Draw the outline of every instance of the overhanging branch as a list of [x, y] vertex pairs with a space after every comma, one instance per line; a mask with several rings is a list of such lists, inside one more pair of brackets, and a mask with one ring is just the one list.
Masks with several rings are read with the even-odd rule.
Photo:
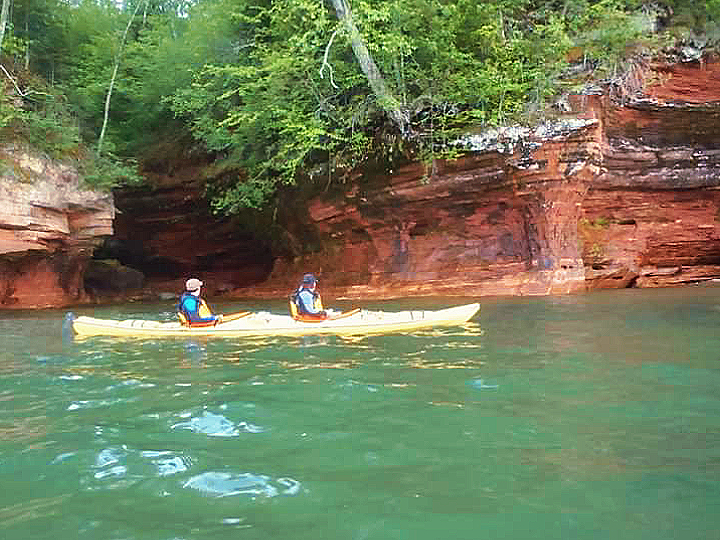
[[401, 133], [405, 134], [408, 128], [409, 121], [406, 113], [402, 110], [400, 103], [388, 88], [359, 31], [353, 20], [349, 5], [346, 0], [332, 0], [339, 21], [343, 23], [349, 35], [352, 48], [357, 60], [381, 106], [399, 129]]
[[335, 85], [332, 74], [333, 74], [332, 66], [327, 62], [328, 57], [331, 46], [334, 39], [336, 35], [338, 30], [336, 29], [333, 33], [326, 47], [321, 68], [319, 73], [321, 78], [324, 78], [323, 72], [326, 65], [328, 67], [330, 82], [334, 89], [339, 89], [339, 87]]

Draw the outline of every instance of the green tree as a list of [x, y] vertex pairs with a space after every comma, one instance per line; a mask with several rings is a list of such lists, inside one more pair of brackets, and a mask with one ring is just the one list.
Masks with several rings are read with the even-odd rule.
[[[323, 186], [366, 162], [387, 163], [401, 159], [424, 159], [431, 168], [437, 158], [456, 155], [458, 134], [512, 121], [528, 121], [528, 111], [542, 111], [548, 97], [557, 92], [570, 47], [577, 49], [599, 77], [622, 70], [629, 43], [648, 43], [658, 28], [654, 13], [661, 12], [696, 32], [716, 22], [720, 0], [689, 3], [682, 0], [660, 0], [651, 4], [640, 0], [232, 0], [130, 0], [122, 5], [109, 0], [17, 0], [8, 20], [4, 51], [64, 92], [69, 107], [77, 115], [81, 138], [123, 158], [139, 158], [160, 140], [186, 140], [189, 131], [216, 160], [206, 173], [217, 210], [227, 212], [268, 204], [279, 184], [311, 180], [322, 170]], [[35, 109], [52, 109], [37, 102]]]
[[138, 2], [128, 21], [116, 47], [116, 52], [113, 67], [112, 75], [111, 75], [105, 100], [103, 120], [102, 126], [98, 140], [97, 149], [98, 154], [102, 154], [102, 148], [108, 121], [110, 107], [110, 103], [115, 82], [127, 39], [128, 32], [140, 8], [147, 5], [146, 1], [142, 2]]

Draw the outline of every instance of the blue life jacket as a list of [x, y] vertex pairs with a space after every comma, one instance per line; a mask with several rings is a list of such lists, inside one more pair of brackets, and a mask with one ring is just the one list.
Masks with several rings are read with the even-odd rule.
[[[322, 310], [322, 305], [320, 299], [320, 295], [316, 292], [304, 286], [300, 286], [291, 297], [292, 302], [296, 306], [298, 314], [305, 315], [318, 315]], [[312, 295], [312, 306], [307, 306], [300, 295], [304, 290]], [[318, 308], [318, 303], [321, 306]]]
[[214, 322], [217, 318], [217, 316], [211, 314], [210, 310], [205, 301], [189, 292], [186, 291], [181, 294], [177, 309], [179, 313], [183, 314], [189, 323], [203, 323]]

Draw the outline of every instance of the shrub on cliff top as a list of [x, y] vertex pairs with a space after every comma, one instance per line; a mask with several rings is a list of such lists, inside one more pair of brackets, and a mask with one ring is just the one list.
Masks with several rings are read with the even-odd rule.
[[4, 78], [0, 93], [0, 131], [6, 140], [19, 140], [27, 143], [54, 158], [63, 158], [77, 153], [80, 143], [77, 122], [71, 115], [64, 103], [64, 96], [51, 87], [41, 78], [26, 72], [11, 72], [2, 65], [0, 77]]
[[142, 181], [133, 164], [121, 161], [110, 153], [101, 157], [88, 150], [82, 142], [79, 131], [77, 118], [72, 115], [65, 103], [65, 97], [41, 78], [23, 71], [11, 72], [3, 66], [0, 75], [5, 77], [0, 94], [0, 135], [3, 140], [16, 141], [27, 144], [32, 148], [58, 160], [73, 160], [83, 176], [84, 183], [89, 187], [99, 189], [106, 189]]

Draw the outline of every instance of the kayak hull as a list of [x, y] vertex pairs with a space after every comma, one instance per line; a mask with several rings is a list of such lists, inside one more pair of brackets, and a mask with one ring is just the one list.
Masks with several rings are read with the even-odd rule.
[[161, 322], [137, 319], [117, 320], [81, 316], [74, 319], [72, 325], [75, 334], [83, 336], [170, 337], [211, 336], [234, 338], [248, 336], [297, 336], [322, 334], [355, 335], [376, 334], [411, 331], [434, 327], [462, 325], [467, 322], [480, 310], [478, 302], [434, 311], [412, 311], [390, 312], [359, 310], [349, 316], [320, 321], [308, 322], [298, 321], [289, 316], [262, 312], [252, 313], [239, 319], [221, 323], [211, 327], [186, 327], [177, 322]]

